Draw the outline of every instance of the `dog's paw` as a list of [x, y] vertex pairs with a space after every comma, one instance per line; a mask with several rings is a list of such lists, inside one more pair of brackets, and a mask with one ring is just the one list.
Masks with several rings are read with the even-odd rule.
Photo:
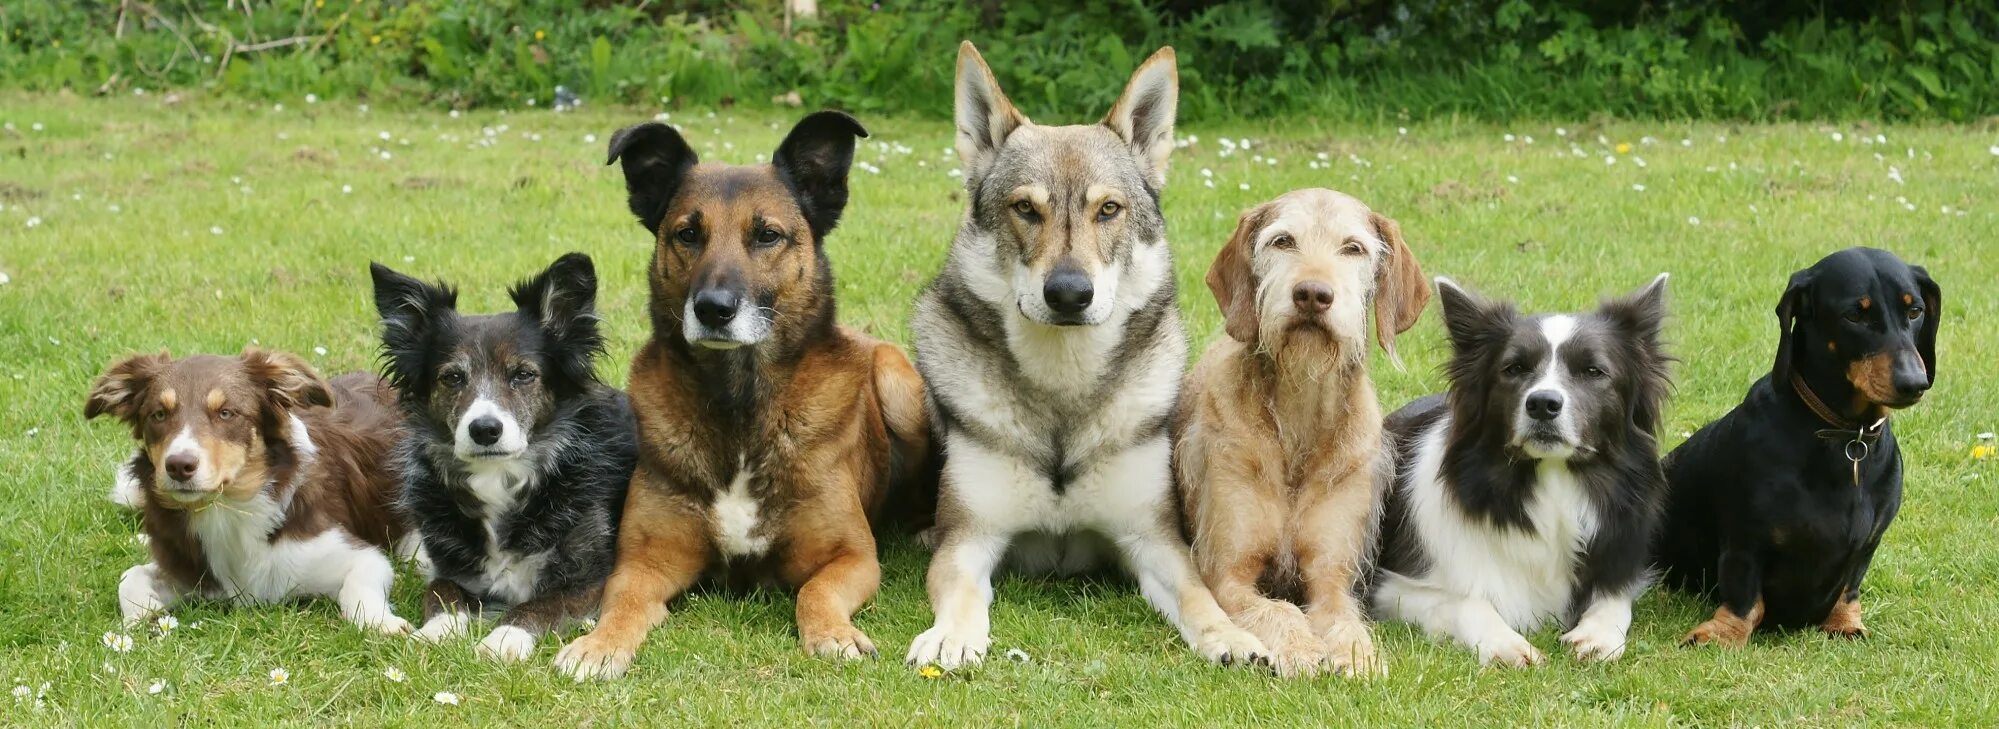
[[1719, 618], [1715, 618], [1704, 622], [1688, 633], [1682, 640], [1682, 646], [1702, 646], [1713, 645], [1726, 648], [1740, 648], [1746, 646], [1749, 640], [1749, 632], [1740, 623]]
[[935, 626], [916, 637], [906, 655], [905, 663], [916, 668], [933, 664], [946, 670], [977, 665], [981, 662], [990, 645], [989, 633], [950, 630], [942, 626]]
[[1327, 668], [1337, 675], [1352, 677], [1373, 677], [1384, 676], [1388, 673], [1386, 663], [1377, 652], [1370, 632], [1364, 623], [1344, 623], [1329, 629], [1323, 641], [1327, 655]]
[[1294, 635], [1289, 639], [1272, 646], [1268, 661], [1275, 673], [1281, 678], [1308, 678], [1316, 676], [1328, 670], [1328, 655], [1322, 642], [1309, 634]]
[[1221, 665], [1256, 665], [1269, 666], [1272, 652], [1254, 635], [1231, 624], [1205, 630], [1196, 640], [1194, 646], [1195, 652], [1207, 661]]
[[864, 633], [850, 625], [842, 625], [802, 635], [801, 640], [804, 650], [816, 657], [849, 660], [879, 657], [879, 653], [873, 643]]
[[444, 612], [431, 618], [420, 628], [411, 633], [411, 637], [420, 641], [434, 644], [466, 635], [470, 620], [468, 614], [455, 612]]
[[1588, 661], [1614, 661], [1622, 656], [1626, 645], [1626, 635], [1610, 626], [1588, 620], [1584, 620], [1561, 637], [1563, 644], [1569, 647], [1576, 659]]
[[1851, 639], [1859, 639], [1867, 637], [1868, 631], [1861, 618], [1859, 603], [1853, 599], [1836, 605], [1821, 626], [1821, 630], [1831, 637]]
[[476, 654], [483, 658], [501, 662], [518, 662], [532, 656], [536, 643], [536, 636], [521, 628], [509, 625], [503, 625], [491, 631], [476, 647]]
[[390, 615], [385, 618], [377, 620], [370, 624], [364, 626], [380, 634], [388, 636], [407, 636], [413, 634], [414, 626], [405, 619], [397, 616]]
[[635, 657], [634, 649], [592, 633], [572, 641], [558, 652], [554, 662], [559, 671], [579, 682], [592, 679], [614, 679], [622, 676], [629, 668]]
[[1494, 666], [1520, 668], [1539, 664], [1545, 660], [1545, 656], [1525, 638], [1517, 633], [1513, 633], [1506, 636], [1490, 638], [1479, 643], [1477, 647], [1481, 664], [1485, 666]]

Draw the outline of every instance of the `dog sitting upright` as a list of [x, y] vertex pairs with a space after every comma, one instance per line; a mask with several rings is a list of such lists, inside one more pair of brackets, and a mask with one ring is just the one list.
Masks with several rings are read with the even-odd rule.
[[1395, 336], [1413, 326], [1431, 295], [1418, 262], [1403, 240], [1398, 225], [1350, 196], [1326, 189], [1295, 190], [1245, 213], [1206, 279], [1223, 311], [1228, 336], [1211, 346], [1190, 374], [1181, 401], [1176, 471], [1195, 562], [1230, 618], [1263, 641], [1280, 676], [1309, 675], [1325, 670], [1352, 675], [1380, 668], [1354, 587], [1372, 542], [1390, 459], [1383, 447], [1381, 413], [1367, 370], [1367, 300], [1374, 300], [1375, 339], [1393, 358]]
[[590, 258], [573, 252], [509, 292], [517, 310], [492, 316], [461, 316], [456, 310], [456, 292], [443, 285], [429, 285], [374, 263], [371, 268], [377, 306], [382, 318], [385, 370], [400, 396], [405, 432], [396, 457], [404, 476], [401, 503], [423, 541], [431, 563], [431, 580], [423, 601], [425, 623], [414, 636], [431, 642], [459, 635], [486, 601], [509, 606], [497, 627], [477, 646], [479, 655], [508, 662], [529, 656], [538, 637], [566, 621], [594, 614], [604, 580], [611, 570], [617, 525], [636, 456], [633, 416], [626, 395], [598, 381], [592, 361], [604, 349], [594, 307], [597, 282]]
[[1853, 248], [1835, 253], [1792, 275], [1776, 309], [1781, 331], [1773, 369], [1753, 384], [1741, 404], [1694, 435], [1664, 461], [1672, 491], [1659, 556], [1670, 585], [1713, 597], [1720, 603], [1712, 618], [1685, 636], [1686, 643], [1742, 646], [1758, 627], [1818, 627], [1834, 637], [1864, 636], [1858, 599], [1862, 580], [1901, 502], [1903, 462], [1889, 419], [1891, 411], [1914, 406], [1934, 382], [1937, 367], [1936, 336], [1941, 317], [1941, 289], [1925, 271], [1878, 249]]
[[796, 622], [802, 647], [813, 655], [850, 659], [873, 656], [876, 647], [850, 620], [879, 587], [880, 571], [872, 529], [905, 484], [920, 483], [929, 451], [922, 382], [900, 349], [836, 324], [833, 280], [825, 246], [848, 201], [847, 177], [857, 139], [867, 133], [851, 116], [831, 111], [808, 115], [792, 129], [766, 165], [701, 164], [680, 134], [666, 124], [650, 123], [620, 130], [610, 141], [610, 159], [622, 162], [631, 210], [655, 241], [649, 280], [652, 338], [634, 355], [629, 386], [638, 422], [640, 454], [623, 517], [616, 566], [606, 586], [599, 627], [565, 647], [555, 659], [559, 670], [579, 678], [622, 675], [649, 630], [667, 617], [666, 604], [705, 575], [732, 586], [778, 584], [797, 589]]
[[309, 594], [336, 597], [342, 617], [361, 627], [386, 633], [407, 633], [410, 624], [395, 615], [386, 599], [395, 572], [388, 551], [408, 530], [393, 507], [398, 481], [386, 463], [396, 425], [389, 389], [374, 375], [354, 373], [327, 380], [294, 355], [248, 348], [237, 357], [196, 355], [176, 360], [165, 354], [133, 356], [117, 363], [95, 382], [85, 408], [86, 419], [109, 414], [128, 424], [141, 447], [125, 469], [141, 486], [139, 507], [153, 560], [125, 571], [119, 587], [121, 613], [129, 626], [168, 609], [185, 596], [215, 597], [241, 603], [267, 603]]
[[1371, 604], [1376, 614], [1447, 635], [1476, 650], [1483, 664], [1528, 665], [1543, 657], [1522, 634], [1558, 617], [1567, 629], [1561, 640], [1582, 660], [1613, 660], [1623, 655], [1633, 602], [1646, 583], [1647, 556], [1665, 493], [1655, 433], [1669, 387], [1668, 358], [1658, 340], [1665, 315], [1665, 275], [1638, 291], [1586, 314], [1522, 316], [1509, 304], [1483, 301], [1440, 277], [1439, 292], [1453, 353], [1448, 366], [1449, 394], [1422, 398], [1390, 415], [1386, 423], [1396, 446], [1396, 482], [1388, 497]]

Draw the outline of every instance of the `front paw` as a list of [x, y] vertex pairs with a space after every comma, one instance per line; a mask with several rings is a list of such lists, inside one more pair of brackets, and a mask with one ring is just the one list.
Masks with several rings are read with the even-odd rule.
[[872, 642], [864, 633], [850, 625], [840, 625], [832, 627], [801, 633], [801, 642], [807, 652], [815, 657], [848, 660], [879, 657], [878, 651]]
[[1682, 646], [1699, 646], [1714, 645], [1726, 648], [1741, 648], [1748, 644], [1750, 631], [1737, 622], [1720, 618], [1714, 618], [1700, 624], [1682, 639]]
[[345, 616], [351, 623], [363, 629], [385, 635], [396, 636], [410, 635], [413, 627], [408, 621], [391, 613], [385, 608], [358, 609]]
[[1830, 637], [1852, 639], [1861, 639], [1867, 637], [1868, 631], [1861, 618], [1858, 601], [1848, 601], [1838, 604], [1820, 627]]
[[1386, 676], [1387, 672], [1386, 662], [1377, 654], [1370, 632], [1363, 623], [1345, 623], [1330, 629], [1324, 639], [1328, 658], [1327, 667], [1337, 675], [1352, 677]]
[[936, 626], [921, 634], [913, 641], [906, 655], [906, 664], [916, 667], [934, 664], [946, 670], [952, 670], [964, 666], [974, 666], [980, 664], [990, 645], [990, 637], [988, 632], [957, 631], [941, 626]]
[[1328, 670], [1328, 654], [1324, 644], [1315, 637], [1301, 631], [1293, 634], [1290, 638], [1272, 646], [1268, 661], [1277, 675], [1283, 678], [1308, 678], [1316, 676]]
[[1228, 624], [1203, 631], [1193, 646], [1196, 653], [1209, 662], [1221, 665], [1270, 665], [1270, 650], [1252, 634], [1233, 625]]
[[1612, 627], [1588, 621], [1583, 621], [1561, 637], [1561, 641], [1570, 648], [1577, 659], [1588, 661], [1613, 661], [1621, 657], [1625, 649], [1626, 635]]
[[573, 641], [562, 649], [555, 658], [555, 664], [559, 671], [579, 682], [590, 679], [614, 679], [624, 675], [634, 660], [635, 652], [633, 647], [621, 644], [597, 633], [591, 633]]
[[1477, 647], [1481, 664], [1485, 666], [1494, 666], [1520, 668], [1538, 664], [1546, 659], [1524, 636], [1514, 633], [1506, 636], [1491, 638], [1480, 642]]
[[502, 625], [494, 630], [476, 646], [476, 654], [483, 658], [501, 662], [518, 662], [531, 656], [535, 648], [536, 640], [534, 635], [519, 627], [508, 625]]
[[411, 638], [427, 643], [434, 644], [466, 635], [470, 617], [466, 613], [452, 612], [444, 612], [431, 617], [422, 627], [411, 634]]

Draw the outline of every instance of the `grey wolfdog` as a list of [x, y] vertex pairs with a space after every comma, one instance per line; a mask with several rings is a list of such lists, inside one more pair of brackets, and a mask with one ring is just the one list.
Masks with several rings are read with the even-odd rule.
[[1174, 51], [1163, 48], [1142, 64], [1101, 124], [1037, 126], [1010, 104], [977, 50], [968, 42], [959, 51], [955, 97], [956, 141], [970, 204], [942, 272], [920, 297], [911, 327], [945, 459], [928, 587], [936, 624], [913, 641], [906, 661], [949, 668], [980, 662], [990, 643], [991, 577], [1004, 558], [1022, 570], [1068, 574], [1096, 568], [1108, 550], [1137, 578], [1143, 595], [1202, 657], [1218, 663], [1262, 663], [1266, 647], [1229, 621], [1195, 570], [1180, 532], [1170, 471], [1169, 421], [1183, 376], [1187, 345], [1178, 316], [1172, 267], [1160, 205], [1178, 100]]

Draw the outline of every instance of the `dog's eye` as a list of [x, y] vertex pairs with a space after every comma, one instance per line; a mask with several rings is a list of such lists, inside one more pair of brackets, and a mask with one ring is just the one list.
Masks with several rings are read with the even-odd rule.
[[1339, 252], [1343, 255], [1356, 256], [1365, 254], [1365, 249], [1362, 244], [1356, 241], [1347, 241], [1343, 246]]
[[446, 387], [455, 389], [465, 385], [465, 374], [455, 371], [449, 371], [439, 375], [439, 382]]
[[1843, 314], [1843, 318], [1849, 322], [1858, 323], [1862, 322], [1863, 314], [1859, 309], [1851, 309]]
[[1532, 374], [1532, 368], [1523, 364], [1516, 363], [1507, 365], [1502, 372], [1510, 377], [1523, 377]]
[[163, 409], [153, 411], [150, 416], [150, 419], [155, 422], [163, 422], [167, 419], [168, 415], [167, 411]]
[[766, 246], [778, 243], [782, 238], [782, 234], [775, 228], [766, 227], [759, 230], [755, 238], [757, 244]]
[[524, 385], [533, 382], [538, 376], [537, 372], [528, 368], [522, 367], [514, 369], [510, 374], [510, 378], [514, 385]]
[[1602, 368], [1594, 366], [1587, 366], [1583, 371], [1585, 376], [1594, 379], [1599, 379], [1607, 376], [1607, 373]]
[[692, 245], [698, 241], [698, 231], [694, 228], [690, 226], [688, 227], [683, 227], [676, 231], [675, 238], [682, 243]]
[[234, 418], [237, 413], [233, 410], [228, 408], [224, 408], [217, 411], [216, 416], [222, 420], [229, 420]]
[[1281, 234], [1270, 240], [1269, 247], [1287, 250], [1291, 250], [1296, 248], [1296, 242], [1294, 238], [1287, 234]]
[[1918, 307], [1913, 307], [1907, 310], [1907, 318], [1912, 321], [1919, 319], [1923, 315], [1924, 310]]
[[1122, 210], [1122, 206], [1115, 202], [1107, 201], [1100, 206], [1097, 214], [1100, 222], [1111, 220], [1117, 216]]
[[1026, 200], [1022, 200], [1012, 204], [1012, 209], [1018, 214], [1025, 218], [1032, 219], [1037, 218], [1037, 213], [1032, 203]]

